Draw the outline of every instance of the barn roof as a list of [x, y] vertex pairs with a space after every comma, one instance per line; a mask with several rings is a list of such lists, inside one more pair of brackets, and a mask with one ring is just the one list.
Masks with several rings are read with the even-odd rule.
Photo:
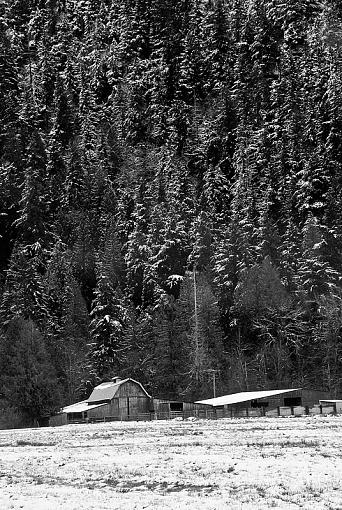
[[194, 402], [200, 404], [205, 404], [213, 406], [229, 405], [237, 403], [246, 402], [252, 400], [259, 399], [272, 396], [290, 392], [299, 390], [296, 388], [294, 389], [272, 390], [245, 392], [236, 393], [210, 399]]
[[79, 413], [105, 405], [106, 404], [97, 404], [89, 405], [87, 400], [85, 400], [65, 407], [60, 411], [63, 413]]
[[151, 397], [146, 391], [142, 385], [138, 382], [130, 378], [122, 380], [115, 382], [111, 381], [103, 383], [95, 387], [93, 391], [87, 401], [89, 403], [101, 402], [110, 400], [114, 398], [120, 386], [129, 381], [133, 382], [139, 385], [149, 399]]

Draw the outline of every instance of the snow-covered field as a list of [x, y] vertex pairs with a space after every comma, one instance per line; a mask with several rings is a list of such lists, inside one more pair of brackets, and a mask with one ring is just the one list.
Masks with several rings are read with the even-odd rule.
[[23, 508], [35, 510], [64, 509], [121, 509], [267, 509], [271, 508], [294, 509], [342, 509], [342, 417], [306, 417], [300, 418], [229, 419], [214, 421], [180, 421], [115, 423], [76, 425], [52, 428], [0, 431], [0, 510]]

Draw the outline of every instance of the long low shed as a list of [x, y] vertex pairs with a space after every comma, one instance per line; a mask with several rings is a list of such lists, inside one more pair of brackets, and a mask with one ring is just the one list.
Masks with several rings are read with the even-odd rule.
[[269, 414], [270, 415], [279, 413], [281, 408], [288, 409], [288, 414], [303, 414], [307, 408], [311, 408], [318, 405], [320, 399], [328, 398], [329, 396], [326, 392], [315, 390], [309, 390], [300, 388], [269, 390], [241, 392], [199, 401], [195, 403], [208, 405], [215, 409], [217, 415], [224, 414], [229, 411], [230, 416], [256, 416]]

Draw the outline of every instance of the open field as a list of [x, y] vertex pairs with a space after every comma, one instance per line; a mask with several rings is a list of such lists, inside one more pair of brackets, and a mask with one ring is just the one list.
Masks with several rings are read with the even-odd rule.
[[0, 506], [2, 510], [23, 508], [32, 510], [77, 509], [252, 509], [280, 508], [287, 509], [342, 509], [342, 417], [317, 417], [300, 418], [227, 419], [215, 421], [182, 421], [111, 423], [87, 425], [71, 425], [63, 427], [0, 431]]

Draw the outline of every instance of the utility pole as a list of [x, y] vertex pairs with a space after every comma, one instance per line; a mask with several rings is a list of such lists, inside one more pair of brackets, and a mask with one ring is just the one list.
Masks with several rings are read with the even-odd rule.
[[196, 271], [196, 266], [194, 263], [193, 270], [193, 275], [194, 297], [194, 340], [195, 356], [194, 360], [195, 370], [195, 377], [198, 382], [200, 375], [200, 369], [201, 361], [200, 356], [201, 358], [199, 339], [199, 332], [198, 309], [197, 294]]
[[213, 396], [215, 399], [216, 395], [216, 376], [219, 372], [219, 370], [215, 369], [207, 369], [206, 372], [212, 374], [213, 392]]

